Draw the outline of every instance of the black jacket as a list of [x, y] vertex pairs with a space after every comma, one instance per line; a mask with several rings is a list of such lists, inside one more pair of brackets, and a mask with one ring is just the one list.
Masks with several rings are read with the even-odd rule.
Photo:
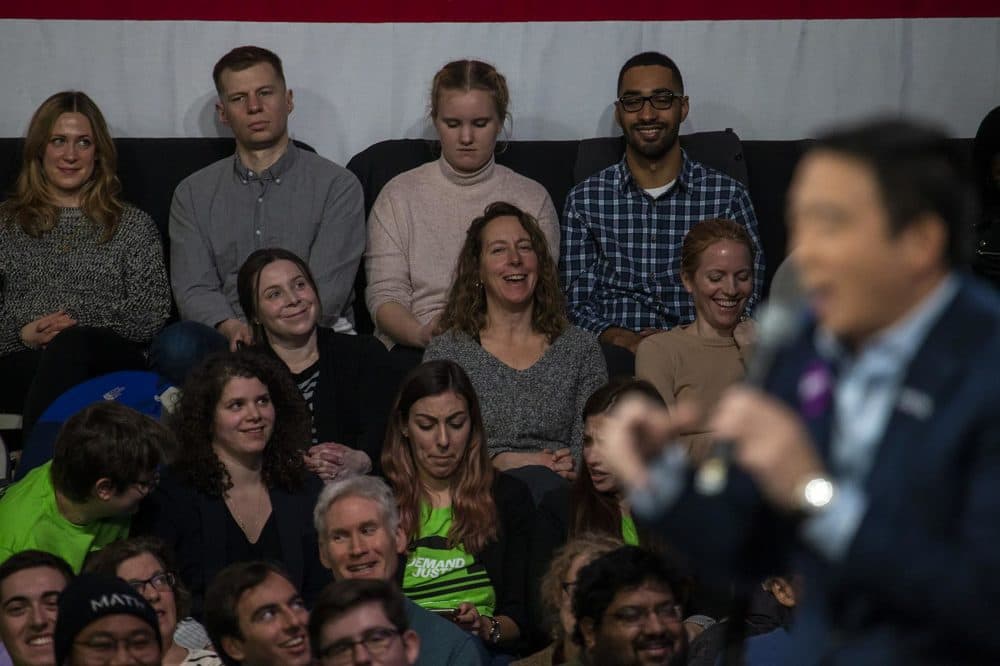
[[[317, 327], [317, 340], [320, 373], [314, 397], [314, 423], [319, 442], [337, 442], [363, 451], [370, 456], [375, 474], [379, 471], [381, 451], [388, 417], [398, 385], [403, 373], [380, 341], [369, 335], [352, 335], [336, 333], [332, 329]], [[264, 344], [262, 350], [277, 358], [270, 346]]]
[[[200, 620], [206, 587], [219, 571], [235, 561], [226, 551], [226, 535], [227, 508], [223, 499], [203, 494], [168, 470], [158, 485], [142, 503], [139, 512], [133, 519], [131, 530], [132, 535], [150, 535], [160, 537], [174, 553], [179, 575], [192, 594], [192, 615]], [[317, 537], [312, 520], [313, 507], [323, 483], [317, 477], [307, 473], [302, 490], [292, 493], [275, 488], [270, 490], [273, 521], [277, 528], [281, 547], [282, 565], [310, 607], [322, 588], [331, 580], [329, 572], [322, 566], [319, 559]]]

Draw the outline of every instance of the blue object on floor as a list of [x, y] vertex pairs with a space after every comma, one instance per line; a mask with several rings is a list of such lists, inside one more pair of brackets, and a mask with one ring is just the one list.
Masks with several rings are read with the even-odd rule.
[[77, 385], [64, 393], [46, 409], [29, 434], [24, 446], [21, 460], [16, 469], [14, 481], [20, 480], [31, 470], [49, 461], [52, 457], [56, 438], [64, 422], [85, 407], [102, 400], [113, 400], [159, 420], [162, 411], [161, 396], [174, 385], [155, 373], [139, 371], [123, 371], [103, 375]]

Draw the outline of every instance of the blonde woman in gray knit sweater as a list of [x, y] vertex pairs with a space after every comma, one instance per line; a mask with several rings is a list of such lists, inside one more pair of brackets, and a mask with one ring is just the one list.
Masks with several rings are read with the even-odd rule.
[[23, 412], [26, 432], [52, 400], [80, 381], [115, 370], [144, 367], [143, 347], [169, 317], [170, 297], [160, 238], [151, 217], [118, 199], [121, 187], [116, 174], [117, 153], [100, 110], [85, 93], [68, 91], [53, 95], [34, 112], [25, 141], [22, 166], [13, 196], [0, 207], [0, 377], [0, 411]]
[[455, 269], [456, 274], [440, 324], [441, 334], [431, 340], [423, 359], [447, 359], [457, 362], [468, 374], [480, 398], [489, 454], [495, 467], [519, 477], [529, 485], [537, 503], [545, 492], [574, 478], [582, 447], [582, 408], [591, 394], [608, 380], [605, 361], [595, 335], [568, 324], [556, 267], [538, 223], [528, 214], [508, 203], [496, 202], [471, 223]]
[[430, 116], [441, 142], [441, 158], [401, 174], [385, 185], [375, 202], [368, 220], [368, 242], [365, 261], [368, 281], [365, 300], [377, 328], [377, 334], [389, 348], [396, 346], [423, 349], [429, 343], [438, 315], [443, 311], [454, 268], [470, 220], [479, 215], [489, 202], [510, 201], [538, 219], [553, 257], [558, 259], [559, 227], [556, 212], [547, 191], [538, 183], [494, 162], [496, 140], [508, 116], [509, 94], [505, 78], [490, 64], [473, 60], [459, 60], [446, 64], [434, 77], [430, 97]]

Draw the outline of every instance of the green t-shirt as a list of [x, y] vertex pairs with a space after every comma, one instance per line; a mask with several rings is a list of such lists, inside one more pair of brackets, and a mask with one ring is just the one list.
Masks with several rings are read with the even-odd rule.
[[68, 562], [75, 572], [79, 572], [88, 553], [98, 550], [110, 543], [128, 536], [130, 521], [128, 516], [97, 520], [85, 525], [77, 525], [68, 521], [58, 510], [50, 473], [51, 461], [29, 472], [21, 481], [11, 486], [0, 500], [0, 564], [14, 554], [27, 549], [37, 549], [60, 556]]
[[455, 609], [463, 602], [473, 603], [480, 615], [494, 616], [496, 604], [496, 594], [485, 567], [459, 543], [454, 549], [447, 546], [447, 536], [453, 520], [451, 507], [432, 509], [422, 505], [420, 530], [404, 569], [403, 593], [417, 604], [429, 610]]
[[639, 546], [639, 538], [636, 526], [633, 519], [629, 515], [623, 514], [622, 517], [621, 528], [622, 538], [625, 545], [635, 546]]

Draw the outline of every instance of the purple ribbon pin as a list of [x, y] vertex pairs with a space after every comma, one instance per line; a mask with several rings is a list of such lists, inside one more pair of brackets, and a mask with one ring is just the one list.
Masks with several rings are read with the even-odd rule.
[[807, 367], [798, 384], [798, 396], [802, 415], [809, 419], [817, 418], [825, 412], [831, 404], [832, 394], [832, 374], [828, 366], [820, 360], [814, 360]]

